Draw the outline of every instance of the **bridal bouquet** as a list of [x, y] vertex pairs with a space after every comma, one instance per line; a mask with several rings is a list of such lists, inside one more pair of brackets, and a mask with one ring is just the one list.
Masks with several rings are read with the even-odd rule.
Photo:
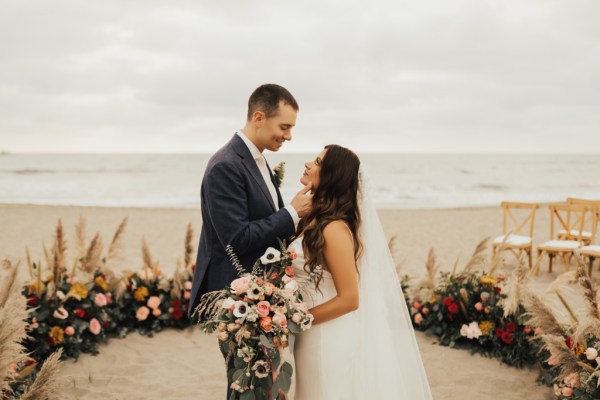
[[280, 241], [281, 251], [270, 247], [255, 264], [251, 274], [245, 273], [230, 247], [228, 251], [239, 276], [227, 287], [222, 291], [207, 293], [202, 299], [196, 311], [200, 317], [200, 326], [205, 333], [213, 334], [216, 330], [220, 348], [230, 367], [228, 371], [228, 382], [233, 390], [231, 399], [245, 400], [250, 399], [263, 400], [284, 398], [290, 388], [293, 369], [289, 363], [282, 362], [280, 351], [288, 347], [290, 335], [309, 329], [313, 319], [300, 295], [300, 285], [296, 279], [291, 261], [296, 257], [296, 253], [286, 251], [285, 243]]

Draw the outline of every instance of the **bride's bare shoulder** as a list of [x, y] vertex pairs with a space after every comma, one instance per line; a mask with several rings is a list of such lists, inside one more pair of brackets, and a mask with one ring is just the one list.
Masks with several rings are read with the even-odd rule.
[[350, 229], [346, 222], [342, 220], [336, 220], [329, 223], [324, 227], [323, 231], [323, 235], [326, 241], [338, 241], [345, 242], [348, 240], [352, 243], [352, 234]]

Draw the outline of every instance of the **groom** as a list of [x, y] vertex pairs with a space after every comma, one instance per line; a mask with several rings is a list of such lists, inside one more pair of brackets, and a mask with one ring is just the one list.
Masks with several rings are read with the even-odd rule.
[[256, 261], [268, 247], [278, 248], [277, 238], [287, 239], [294, 234], [295, 226], [310, 210], [312, 195], [308, 194], [311, 186], [306, 186], [294, 197], [289, 205], [285, 206], [271, 170], [262, 154], [264, 150], [278, 151], [284, 142], [292, 139], [291, 131], [295, 124], [299, 107], [293, 96], [283, 87], [273, 84], [266, 84], [257, 88], [250, 97], [245, 128], [235, 133], [230, 141], [213, 155], [207, 165], [201, 187], [202, 226], [188, 315], [192, 315], [202, 295], [208, 292], [221, 290], [238, 277], [226, 252], [226, 246], [231, 245], [242, 266], [249, 272]]

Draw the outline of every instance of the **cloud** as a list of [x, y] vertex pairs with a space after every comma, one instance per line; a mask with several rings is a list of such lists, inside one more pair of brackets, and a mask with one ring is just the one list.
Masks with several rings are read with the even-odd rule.
[[263, 82], [277, 82], [289, 88], [299, 101], [301, 109], [293, 142], [285, 146], [288, 151], [310, 151], [333, 141], [364, 151], [453, 152], [584, 152], [600, 145], [598, 130], [600, 123], [600, 53], [598, 49], [600, 4], [596, 1], [518, 1], [340, 2], [208, 2], [108, 1], [93, 2], [61, 1], [5, 2], [0, 7], [0, 45], [4, 51], [0, 66], [0, 147], [16, 151], [214, 151], [244, 122], [247, 98], [254, 88]]

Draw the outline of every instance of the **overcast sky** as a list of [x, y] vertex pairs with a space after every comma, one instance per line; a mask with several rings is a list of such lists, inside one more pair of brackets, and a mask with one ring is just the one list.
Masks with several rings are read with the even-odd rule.
[[293, 141], [285, 145], [283, 152], [313, 151], [328, 143], [339, 143], [359, 151], [436, 152], [598, 152], [600, 145], [600, 1], [511, 0], [351, 1], [153, 1], [149, 0], [47, 1], [1, 0], [0, 9], [0, 149], [16, 152], [210, 152], [220, 147], [244, 123], [248, 96], [260, 83], [275, 82], [289, 88], [301, 105]]

